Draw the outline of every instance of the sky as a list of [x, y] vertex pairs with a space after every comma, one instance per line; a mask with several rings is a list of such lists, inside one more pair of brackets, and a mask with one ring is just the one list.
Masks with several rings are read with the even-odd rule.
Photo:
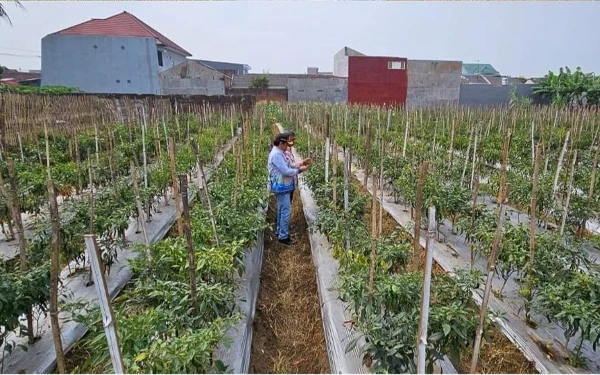
[[304, 73], [309, 66], [318, 67], [320, 71], [333, 71], [333, 55], [346, 45], [367, 55], [396, 56], [414, 59], [459, 60], [465, 62], [491, 63], [502, 75], [540, 77], [563, 66], [600, 73], [600, 33], [598, 28], [599, 2], [492, 2], [454, 1], [450, 2], [324, 1], [170, 1], [52, 2], [21, 1], [26, 9], [20, 9], [9, 1], [1, 1], [12, 20], [12, 25], [0, 20], [0, 65], [27, 70], [41, 68], [41, 40], [45, 35], [94, 18], [105, 18], [124, 11], [130, 12], [192, 53], [194, 58], [244, 63], [252, 67], [251, 73]]

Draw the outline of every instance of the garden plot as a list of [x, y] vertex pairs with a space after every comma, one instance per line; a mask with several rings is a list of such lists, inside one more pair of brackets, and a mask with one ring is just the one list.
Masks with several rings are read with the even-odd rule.
[[[56, 356], [48, 317], [42, 317], [37, 322], [35, 329], [40, 338], [36, 343], [25, 351], [19, 347], [4, 361], [4, 372], [13, 373], [49, 373], [56, 365]], [[94, 288], [87, 286], [88, 280], [87, 275], [82, 274], [71, 276], [69, 267], [61, 271], [62, 288], [66, 298], [62, 303], [96, 301], [97, 297]], [[113, 271], [106, 278], [111, 299], [116, 297], [132, 276], [129, 262], [140, 254], [130, 247], [122, 249], [113, 267]], [[176, 219], [177, 213], [173, 203], [166, 207], [163, 202], [159, 205], [161, 214], [146, 224], [149, 242], [154, 243], [165, 237]], [[61, 312], [60, 317], [63, 322], [61, 329], [64, 350], [68, 351], [87, 331], [87, 327], [70, 319], [68, 312]], [[143, 234], [136, 229], [137, 225], [134, 219], [130, 224], [126, 232], [126, 239], [131, 243], [144, 244]], [[231, 148], [235, 140], [231, 140], [216, 157], [216, 164], [206, 169], [207, 179], [211, 176], [214, 168], [221, 163], [225, 155]], [[26, 338], [21, 338], [14, 336], [8, 336], [7, 341], [13, 340], [19, 344], [26, 345]], [[75, 262], [71, 262], [71, 267], [76, 268]]]

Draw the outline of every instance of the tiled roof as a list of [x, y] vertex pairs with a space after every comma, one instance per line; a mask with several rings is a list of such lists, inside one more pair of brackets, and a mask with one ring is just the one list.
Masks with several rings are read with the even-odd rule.
[[133, 15], [125, 11], [116, 15], [103, 19], [93, 19], [71, 27], [59, 31], [53, 34], [64, 35], [94, 35], [105, 36], [128, 37], [153, 37], [165, 46], [174, 50], [186, 56], [191, 56], [191, 54], [165, 36], [154, 29]]

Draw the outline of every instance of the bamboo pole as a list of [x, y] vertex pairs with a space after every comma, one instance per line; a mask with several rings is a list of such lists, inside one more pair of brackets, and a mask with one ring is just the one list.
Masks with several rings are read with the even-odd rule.
[[596, 175], [598, 167], [598, 164], [600, 156], [600, 138], [598, 138], [596, 151], [594, 157], [592, 165], [592, 169], [590, 181], [590, 185], [588, 195], [588, 202], [591, 200], [594, 194], [595, 186]]
[[350, 247], [350, 234], [349, 211], [349, 185], [350, 165], [349, 167], [350, 159], [350, 149], [345, 147], [344, 148], [344, 202], [345, 224], [345, 248], [347, 251]]
[[149, 261], [151, 261], [150, 245], [147, 231], [145, 213], [143, 209], [142, 202], [139, 192], [139, 189], [137, 181], [137, 173], [135, 163], [131, 159], [130, 164], [131, 178], [136, 201], [136, 205], [138, 213], [138, 218], [142, 231], [144, 242], [146, 255]]
[[552, 200], [554, 204], [556, 200], [556, 194], [558, 187], [558, 182], [560, 174], [562, 167], [564, 156], [567, 150], [567, 147], [570, 135], [570, 130], [568, 130], [564, 141], [563, 147], [561, 151], [557, 165], [557, 167], [554, 180], [552, 194]]
[[208, 205], [209, 213], [215, 239], [216, 246], [219, 247], [220, 245], [218, 234], [216, 226], [216, 221], [210, 198], [209, 190], [204, 171], [203, 165], [199, 157], [199, 152], [197, 144], [194, 139], [192, 141], [192, 149], [195, 154], [198, 166], [200, 177], [201, 175], [202, 184], [204, 188], [205, 198]]

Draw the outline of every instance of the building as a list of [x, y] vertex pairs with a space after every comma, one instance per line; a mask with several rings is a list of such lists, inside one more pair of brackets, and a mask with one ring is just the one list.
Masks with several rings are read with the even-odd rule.
[[348, 102], [358, 104], [381, 104], [404, 105], [411, 107], [416, 107], [446, 105], [457, 105], [459, 101], [462, 63], [458, 61], [416, 60], [400, 57], [368, 56], [349, 47], [345, 47], [334, 55], [334, 75], [348, 77]]
[[226, 76], [217, 70], [196, 60], [187, 60], [177, 65], [158, 74], [161, 89], [160, 94], [163, 95], [181, 94], [188, 95], [225, 95], [226, 80], [231, 82], [231, 78]]
[[93, 19], [46, 36], [42, 40], [42, 86], [57, 85], [76, 87], [84, 92], [99, 93], [160, 94], [159, 73], [185, 62], [190, 53], [162, 34], [128, 12], [121, 13], [104, 19]]
[[27, 72], [23, 72], [15, 69], [10, 69], [6, 67], [1, 67], [0, 83], [8, 85], [15, 85], [40, 86], [40, 79], [41, 75], [39, 71], [31, 70]]

